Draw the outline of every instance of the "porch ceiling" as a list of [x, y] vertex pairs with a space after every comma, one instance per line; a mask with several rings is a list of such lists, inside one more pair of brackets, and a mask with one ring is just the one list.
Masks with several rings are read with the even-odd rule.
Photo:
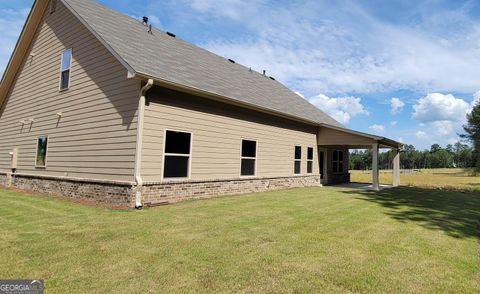
[[404, 144], [385, 137], [378, 136], [348, 129], [327, 125], [320, 125], [317, 142], [321, 146], [345, 146], [351, 149], [365, 149], [372, 148], [373, 144], [378, 144], [378, 148], [388, 148], [403, 149]]

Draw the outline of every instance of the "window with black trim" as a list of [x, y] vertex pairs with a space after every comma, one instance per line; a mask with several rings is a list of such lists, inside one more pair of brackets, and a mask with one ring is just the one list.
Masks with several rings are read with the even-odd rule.
[[163, 169], [163, 178], [189, 178], [189, 168], [191, 157], [191, 141], [192, 137], [191, 133], [173, 131], [167, 130], [165, 134], [164, 160]]
[[256, 159], [257, 147], [257, 142], [252, 140], [242, 140], [241, 161], [241, 176], [254, 176], [255, 174]]
[[69, 88], [70, 84], [70, 74], [71, 70], [72, 54], [72, 49], [67, 49], [69, 50], [64, 51], [62, 55], [61, 62], [61, 75], [60, 86], [60, 90], [65, 90]]
[[308, 147], [307, 150], [307, 173], [311, 174], [312, 172], [313, 174], [313, 149], [312, 147]]
[[301, 172], [301, 159], [302, 155], [301, 146], [295, 146], [295, 152], [294, 157], [295, 155], [294, 164], [294, 174], [300, 174]]
[[344, 172], [343, 161], [344, 157], [343, 159], [344, 154], [343, 151], [338, 150], [334, 150], [333, 153], [333, 161], [332, 159], [333, 167], [333, 173], [342, 173]]
[[46, 166], [47, 158], [48, 137], [46, 136], [39, 136], [37, 140], [37, 144], [36, 157], [35, 166], [38, 167], [44, 167]]

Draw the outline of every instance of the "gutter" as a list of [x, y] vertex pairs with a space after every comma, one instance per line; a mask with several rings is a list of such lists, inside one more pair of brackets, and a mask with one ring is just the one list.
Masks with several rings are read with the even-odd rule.
[[141, 88], [139, 100], [138, 110], [137, 133], [136, 145], [135, 162], [135, 181], [136, 185], [135, 202], [135, 208], [142, 208], [142, 194], [143, 180], [141, 176], [142, 160], [143, 136], [144, 123], [145, 103], [146, 99], [145, 98], [146, 92], [152, 87], [153, 83], [153, 79], [148, 79], [147, 83]]

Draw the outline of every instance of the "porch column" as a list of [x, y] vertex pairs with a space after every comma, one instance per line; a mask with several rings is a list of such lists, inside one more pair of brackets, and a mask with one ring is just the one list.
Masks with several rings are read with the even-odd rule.
[[378, 143], [374, 143], [376, 144], [372, 144], [372, 189], [378, 191], [380, 186], [379, 185], [379, 179], [378, 160], [378, 156], [379, 150]]
[[400, 151], [398, 148], [394, 148], [396, 149], [393, 149], [394, 154], [393, 163], [393, 186], [395, 187], [400, 185]]

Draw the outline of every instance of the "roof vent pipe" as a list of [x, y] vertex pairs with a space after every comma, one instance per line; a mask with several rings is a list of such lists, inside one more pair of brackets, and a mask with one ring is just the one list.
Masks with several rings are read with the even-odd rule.
[[148, 24], [149, 18], [147, 16], [143, 16], [142, 21], [143, 21], [143, 25], [147, 26]]
[[148, 31], [149, 34], [152, 34], [152, 25], [150, 24], [148, 28], [149, 28]]
[[265, 77], [266, 74], [266, 70], [263, 70], [263, 74]]

